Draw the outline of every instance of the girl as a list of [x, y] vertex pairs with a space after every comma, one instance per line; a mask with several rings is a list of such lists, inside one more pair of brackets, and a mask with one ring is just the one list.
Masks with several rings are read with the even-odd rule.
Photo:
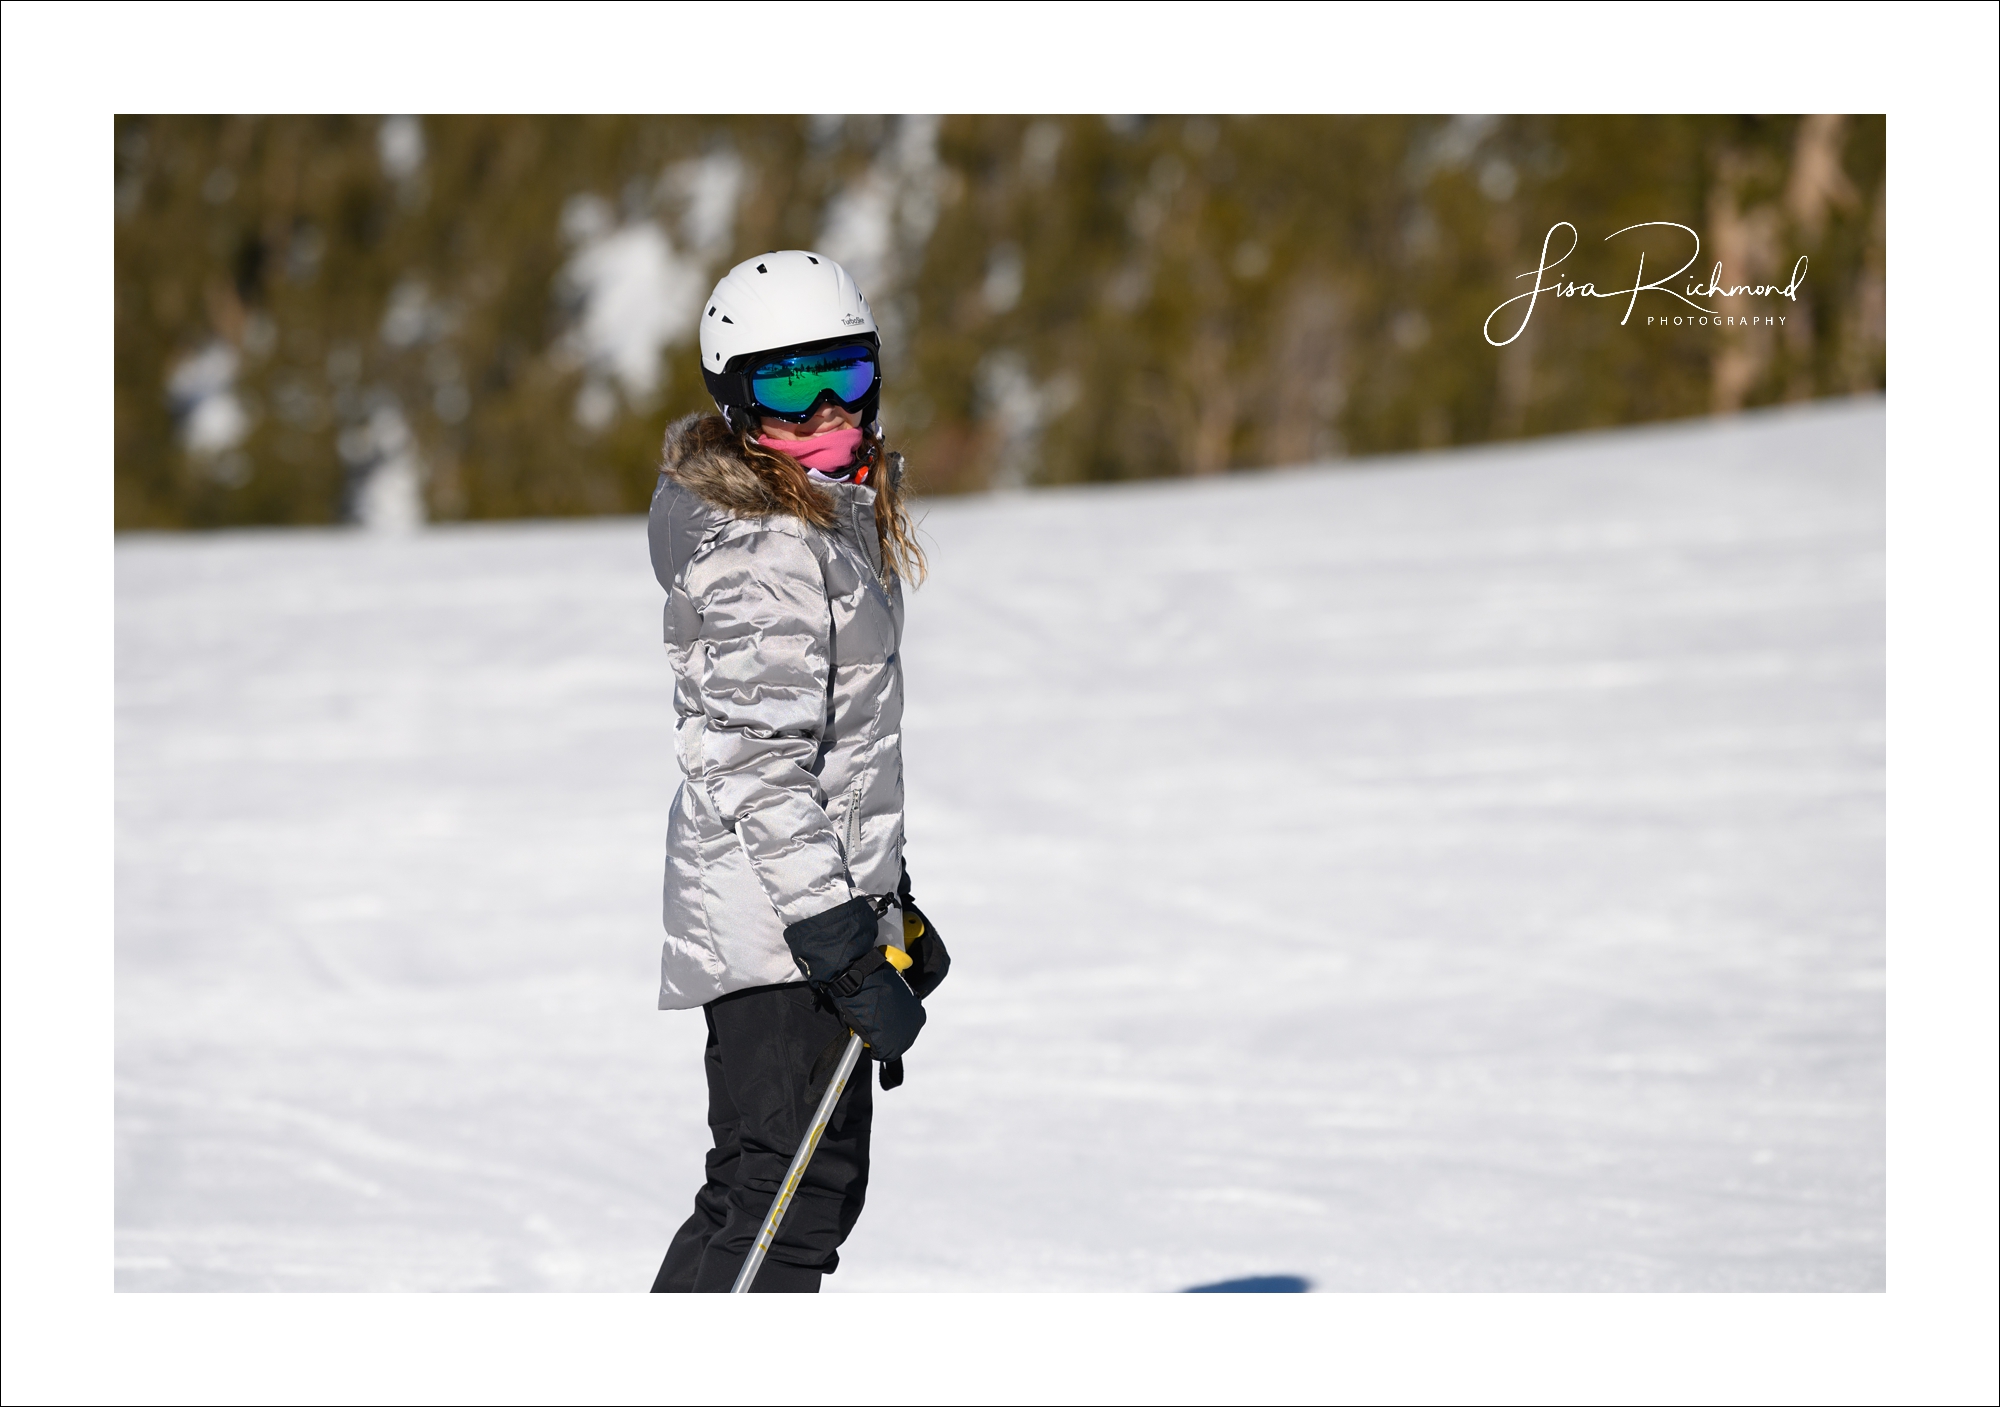
[[[727, 1291], [756, 1236], [851, 1030], [863, 1037], [888, 1089], [901, 1082], [901, 1059], [926, 1019], [922, 1003], [949, 967], [945, 951], [912, 901], [903, 857], [901, 583], [925, 569], [900, 497], [901, 456], [885, 453], [879, 418], [879, 335], [867, 303], [844, 268], [815, 252], [764, 253], [731, 269], [702, 308], [700, 343], [703, 376], [720, 414], [690, 416], [670, 425], [648, 525], [653, 567], [666, 592], [665, 637], [676, 675], [677, 751], [685, 776], [669, 819], [660, 1008], [703, 1007], [712, 1148], [693, 1214], [675, 1235], [653, 1286], [654, 1291]], [[815, 1292], [860, 1212], [867, 1183], [872, 1094], [865, 1075], [844, 1091], [754, 1289]]]

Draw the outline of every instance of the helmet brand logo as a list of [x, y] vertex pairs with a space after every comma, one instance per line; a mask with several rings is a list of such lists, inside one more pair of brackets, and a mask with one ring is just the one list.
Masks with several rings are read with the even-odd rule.
[[854, 326], [863, 325], [864, 319], [851, 313], [843, 315], [842, 319], [843, 325]]

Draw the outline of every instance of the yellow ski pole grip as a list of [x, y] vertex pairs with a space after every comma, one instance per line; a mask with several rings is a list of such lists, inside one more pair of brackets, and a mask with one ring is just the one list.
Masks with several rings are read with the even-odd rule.
[[926, 926], [923, 920], [907, 910], [903, 911], [903, 930], [906, 944], [923, 934], [926, 930]]
[[884, 945], [883, 951], [887, 960], [892, 967], [899, 972], [909, 969], [913, 964], [913, 960], [904, 949]]

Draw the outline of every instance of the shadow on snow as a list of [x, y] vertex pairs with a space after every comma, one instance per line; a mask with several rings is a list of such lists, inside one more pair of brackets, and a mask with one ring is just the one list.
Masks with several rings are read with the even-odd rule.
[[1292, 1275], [1266, 1275], [1247, 1277], [1188, 1287], [1183, 1293], [1302, 1293], [1309, 1290], [1311, 1282], [1303, 1277]]

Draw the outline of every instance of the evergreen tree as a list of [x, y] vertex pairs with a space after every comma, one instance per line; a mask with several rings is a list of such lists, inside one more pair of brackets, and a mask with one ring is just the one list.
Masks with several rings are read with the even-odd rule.
[[[876, 307], [886, 339], [885, 423], [910, 454], [919, 491], [1205, 473], [1693, 415], [1884, 386], [1884, 120], [1727, 117], [847, 117], [132, 117], [116, 123], [116, 524], [127, 529], [328, 522], [392, 511], [395, 491], [434, 520], [643, 510], [665, 420], [707, 405], [692, 351], [698, 300], [728, 265], [763, 248], [816, 247], [850, 263]], [[1604, 240], [1621, 227], [1663, 219], [1693, 227], [1727, 279], [1784, 284], [1800, 254], [1810, 262], [1796, 301], [1761, 301], [1786, 324], [1742, 333], [1620, 325], [1617, 301], [1550, 298], [1518, 338], [1496, 349], [1480, 333], [1491, 309], [1520, 290], [1557, 221], [1579, 232], [1571, 277], [1630, 283], [1638, 245]], [[1671, 254], [1670, 232], [1644, 232], [1650, 271]]]

